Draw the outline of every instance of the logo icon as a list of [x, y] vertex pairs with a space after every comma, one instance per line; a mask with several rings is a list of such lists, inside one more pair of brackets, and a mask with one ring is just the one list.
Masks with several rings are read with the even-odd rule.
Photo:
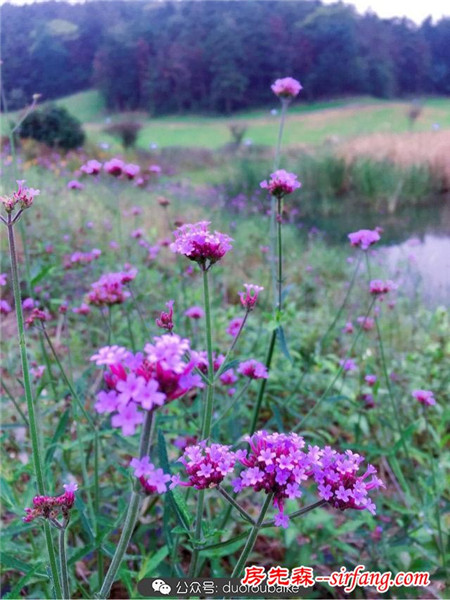
[[158, 592], [164, 595], [166, 595], [170, 594], [171, 590], [171, 586], [168, 585], [164, 580], [160, 579], [157, 579], [152, 582], [152, 586], [153, 590]]

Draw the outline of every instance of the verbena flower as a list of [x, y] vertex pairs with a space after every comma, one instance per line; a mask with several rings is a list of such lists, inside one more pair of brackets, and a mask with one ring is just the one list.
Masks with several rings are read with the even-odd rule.
[[159, 318], [157, 318], [155, 322], [158, 327], [166, 330], [170, 333], [174, 329], [173, 316], [173, 310], [174, 300], [170, 300], [165, 304], [168, 310], [167, 312], [163, 311], [160, 314]]
[[100, 249], [95, 248], [88, 252], [77, 251], [68, 256], [63, 257], [63, 265], [65, 269], [69, 269], [75, 266], [80, 265], [84, 265], [89, 264], [100, 257], [102, 253]]
[[388, 280], [389, 281], [385, 281], [377, 279], [375, 280], [371, 280], [369, 286], [370, 293], [373, 295], [382, 295], [387, 293], [396, 287], [393, 282]]
[[356, 320], [358, 324], [362, 329], [366, 331], [370, 331], [374, 329], [375, 325], [375, 321], [372, 317], [366, 316], [361, 316], [356, 318]]
[[349, 358], [350, 359], [343, 359], [339, 361], [340, 366], [344, 368], [342, 369], [347, 372], [355, 371], [358, 368], [356, 363], [353, 359]]
[[272, 172], [268, 181], [265, 180], [260, 183], [260, 187], [268, 190], [270, 194], [280, 199], [301, 187], [301, 183], [297, 181], [297, 175], [288, 172], [282, 169]]
[[6, 315], [12, 312], [12, 308], [10, 304], [5, 300], [4, 299], [0, 299], [0, 314]]
[[144, 420], [145, 411], [156, 409], [180, 397], [193, 388], [202, 386], [201, 376], [192, 372], [198, 363], [193, 356], [188, 362], [185, 357], [191, 354], [189, 340], [174, 334], [168, 334], [155, 338], [153, 343], [146, 344], [144, 352], [135, 354], [120, 346], [106, 346], [92, 356], [91, 360], [99, 366], [107, 366], [104, 376], [107, 389], [100, 391], [97, 396], [97, 401], [94, 407], [98, 413], [112, 414], [112, 426], [121, 428], [124, 436], [133, 435], [136, 429]]
[[380, 235], [377, 230], [371, 230], [364, 229], [348, 234], [348, 237], [352, 246], [359, 247], [363, 250], [366, 250], [372, 245], [380, 240]]
[[367, 374], [364, 379], [369, 386], [374, 386], [377, 380], [377, 376], [373, 374]]
[[352, 323], [353, 322], [347, 321], [342, 331], [345, 333], [352, 334], [354, 331], [354, 327]]
[[374, 515], [377, 509], [367, 492], [380, 487], [384, 487], [384, 483], [377, 477], [375, 467], [369, 464], [364, 474], [360, 476], [357, 475], [360, 465], [364, 461], [363, 457], [348, 450], [344, 453], [340, 453], [328, 447], [321, 450], [316, 446], [309, 446], [308, 455], [311, 459], [311, 473], [318, 486], [319, 496], [340, 510], [345, 510], [349, 508], [360, 510], [366, 509]]
[[186, 316], [191, 319], [196, 320], [203, 318], [205, 315], [203, 308], [199, 306], [192, 306], [186, 310], [184, 314]]
[[20, 210], [24, 210], [30, 207], [33, 203], [35, 196], [40, 195], [40, 190], [27, 187], [25, 184], [25, 180], [17, 180], [18, 189], [10, 196], [1, 196], [0, 201], [3, 205], [7, 213], [12, 213], [18, 205]]
[[431, 406], [436, 404], [436, 399], [435, 401], [434, 393], [429, 390], [417, 389], [412, 391], [412, 396], [422, 404], [426, 406]]
[[140, 166], [135, 164], [130, 163], [124, 165], [122, 170], [125, 177], [130, 180], [134, 179], [139, 173], [140, 171]]
[[274, 494], [273, 505], [278, 508], [277, 522], [287, 527], [288, 519], [284, 512], [284, 505], [287, 498], [298, 498], [302, 496], [301, 486], [307, 478], [306, 472], [310, 466], [310, 461], [307, 456], [302, 450], [305, 444], [303, 438], [295, 433], [284, 434], [259, 431], [251, 436], [246, 436], [246, 440], [250, 446], [250, 451], [238, 451], [237, 457], [241, 464], [245, 467], [237, 479], [232, 482], [235, 492], [239, 492], [248, 486], [256, 491], [263, 491], [267, 494]]
[[90, 175], [98, 175], [100, 172], [102, 168], [102, 163], [94, 159], [88, 161], [83, 165], [81, 166], [80, 171], [83, 173]]
[[241, 327], [243, 322], [243, 317], [237, 317], [232, 319], [231, 319], [227, 327], [226, 332], [233, 338], [235, 338]]
[[171, 480], [171, 475], [164, 473], [163, 469], [155, 467], [150, 461], [149, 456], [145, 456], [141, 459], [135, 458], [131, 460], [130, 465], [134, 470], [134, 474], [139, 480], [142, 486], [147, 493], [152, 494], [156, 493], [161, 494], [167, 492], [167, 485]]
[[76, 190], [80, 190], [84, 189], [84, 186], [80, 181], [76, 180], [70, 180], [67, 184], [67, 188], [70, 189]]
[[125, 165], [124, 161], [118, 158], [113, 158], [106, 162], [103, 167], [106, 172], [114, 177], [118, 177], [122, 175]]
[[281, 98], [292, 98], [296, 97], [303, 88], [299, 81], [291, 77], [287, 77], [285, 78], [278, 79], [272, 84], [271, 88], [275, 95]]
[[253, 359], [241, 362], [237, 370], [241, 374], [251, 379], [268, 379], [268, 371], [266, 366], [262, 363]]
[[123, 303], [126, 299], [130, 297], [130, 292], [124, 289], [124, 285], [134, 279], [137, 270], [130, 270], [104, 274], [99, 280], [91, 284], [91, 290], [87, 295], [87, 303], [99, 306], [110, 306]]
[[244, 284], [245, 291], [239, 292], [239, 296], [241, 300], [242, 306], [248, 311], [252, 311], [257, 301], [259, 293], [264, 290], [264, 287], [252, 284]]
[[233, 471], [236, 460], [236, 453], [232, 452], [228, 445], [213, 444], [208, 447], [205, 440], [196, 445], [187, 447], [183, 455], [179, 460], [184, 466], [189, 479], [186, 483], [177, 476], [173, 476], [171, 488], [177, 485], [186, 486], [192, 486], [199, 490], [214, 487], [221, 483], [227, 475]]
[[231, 243], [233, 240], [227, 235], [216, 231], [211, 233], [208, 228], [210, 222], [206, 221], [202, 221], [194, 224], [187, 224], [183, 225], [174, 231], [175, 241], [170, 244], [170, 249], [175, 253], [181, 254], [185, 256], [189, 259], [198, 263], [203, 270], [208, 270], [215, 263], [223, 257], [226, 253], [232, 249]]
[[42, 518], [49, 519], [56, 522], [56, 524], [62, 526], [55, 520], [61, 515], [67, 523], [70, 517], [69, 513], [75, 502], [75, 492], [78, 488], [76, 483], [63, 484], [65, 490], [64, 494], [55, 497], [38, 495], [33, 498], [33, 508], [25, 508], [26, 516], [21, 519], [25, 522], [31, 522], [37, 518]]

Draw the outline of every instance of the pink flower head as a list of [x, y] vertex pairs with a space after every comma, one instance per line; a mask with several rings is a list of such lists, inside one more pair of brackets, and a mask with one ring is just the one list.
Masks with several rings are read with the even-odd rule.
[[[267, 494], [274, 493], [273, 505], [284, 515], [284, 503], [287, 498], [298, 498], [302, 496], [301, 485], [307, 478], [306, 472], [310, 465], [309, 457], [302, 451], [305, 444], [303, 438], [295, 433], [284, 434], [259, 431], [251, 436], [246, 436], [246, 440], [250, 446], [250, 450], [237, 453], [238, 459], [245, 468], [240, 474], [238, 478], [233, 481], [234, 491], [238, 492], [247, 487], [251, 488], [256, 492], [263, 491]], [[285, 517], [278, 517], [280, 524], [288, 525]]]
[[377, 230], [369, 230], [364, 229], [348, 234], [348, 237], [352, 246], [359, 247], [363, 250], [366, 250], [372, 245], [380, 240], [380, 235]]
[[242, 317], [239, 317], [231, 319], [227, 327], [226, 332], [233, 338], [235, 338], [239, 331], [241, 327], [243, 322], [243, 318]]
[[125, 164], [123, 167], [123, 173], [126, 178], [130, 180], [134, 179], [139, 173], [140, 171], [140, 166], [135, 164], [129, 163], [130, 164]]
[[342, 366], [344, 371], [349, 372], [357, 370], [357, 366], [356, 362], [352, 359], [344, 359], [339, 362], [341, 368]]
[[10, 196], [4, 196], [0, 197], [0, 201], [3, 205], [7, 213], [11, 213], [15, 208], [17, 204], [22, 211], [28, 208], [33, 204], [34, 197], [40, 194], [40, 190], [27, 187], [24, 180], [17, 180], [18, 189]]
[[161, 468], [156, 469], [154, 465], [150, 461], [149, 456], [145, 456], [140, 459], [134, 458], [131, 460], [130, 465], [134, 470], [134, 474], [139, 480], [145, 491], [150, 494], [156, 493], [161, 494], [167, 492], [167, 485], [171, 480], [171, 475], [164, 473]]
[[245, 292], [239, 292], [240, 299], [242, 304], [247, 311], [252, 311], [257, 301], [259, 293], [264, 290], [264, 287], [259, 286], [252, 284], [244, 284]]
[[116, 158], [112, 158], [111, 160], [106, 162], [103, 167], [106, 172], [114, 177], [118, 177], [122, 175], [125, 164], [123, 160]]
[[[23, 519], [24, 522], [31, 522], [38, 518], [52, 519], [51, 521], [61, 528], [66, 525], [70, 517], [70, 513], [75, 501], [75, 492], [78, 488], [77, 483], [70, 483], [64, 485], [65, 490], [64, 494], [55, 497], [47, 496], [35, 496], [33, 499], [33, 508], [25, 508], [26, 515]], [[60, 524], [57, 520], [62, 515], [64, 522]]]
[[284, 197], [284, 196], [293, 192], [297, 189], [301, 187], [301, 183], [297, 181], [297, 175], [288, 172], [282, 169], [272, 172], [269, 182], [265, 180], [260, 183], [260, 187], [268, 190], [270, 194], [280, 199]]
[[196, 320], [203, 318], [205, 314], [203, 308], [199, 306], [192, 306], [185, 311], [184, 315], [191, 319]]
[[124, 285], [134, 279], [137, 271], [134, 270], [123, 271], [104, 274], [99, 280], [91, 284], [91, 290], [87, 296], [87, 302], [100, 307], [105, 306], [110, 306], [123, 303], [126, 299], [130, 297], [130, 293], [124, 289]]
[[74, 307], [71, 311], [75, 314], [79, 314], [85, 316], [91, 313], [91, 309], [86, 303], [82, 303], [79, 307]]
[[44, 365], [40, 365], [35, 367], [30, 368], [30, 372], [33, 376], [34, 379], [37, 380], [41, 379], [45, 371], [46, 367]]
[[432, 391], [428, 390], [417, 389], [412, 391], [412, 396], [419, 402], [425, 406], [432, 406], [436, 404], [436, 399], [435, 401], [434, 395]]
[[375, 326], [375, 321], [372, 317], [366, 316], [361, 316], [357, 318], [357, 322], [360, 327], [365, 331], [372, 331]]
[[170, 334], [174, 328], [173, 317], [173, 310], [174, 300], [169, 300], [166, 304], [167, 309], [168, 307], [168, 312], [161, 311], [159, 318], [156, 319], [156, 324], [159, 328], [167, 330]]
[[345, 333], [351, 334], [354, 332], [354, 328], [352, 322], [348, 321], [342, 330]]
[[335, 507], [341, 510], [345, 510], [349, 508], [360, 510], [366, 509], [374, 515], [376, 508], [367, 492], [380, 487], [384, 487], [384, 483], [376, 476], [376, 469], [370, 464], [362, 476], [357, 475], [360, 465], [364, 461], [363, 457], [348, 450], [344, 453], [339, 453], [328, 446], [321, 450], [316, 447], [309, 446], [309, 454], [311, 458], [311, 469], [308, 474], [312, 475], [318, 486], [319, 495]]
[[158, 175], [159, 174], [163, 171], [162, 170], [160, 166], [155, 164], [151, 164], [148, 169], [150, 173]]
[[6, 315], [13, 311], [10, 305], [6, 300], [0, 299], [0, 314]]
[[262, 363], [253, 359], [247, 361], [241, 362], [237, 370], [241, 374], [251, 379], [268, 379], [268, 374], [267, 367]]
[[232, 249], [231, 243], [233, 240], [228, 235], [215, 231], [214, 233], [207, 230], [211, 222], [206, 221], [202, 221], [194, 224], [185, 224], [174, 231], [175, 241], [170, 245], [170, 249], [175, 253], [181, 254], [185, 256], [189, 259], [198, 263], [203, 270], [208, 270], [215, 263], [223, 257], [226, 253]]
[[43, 322], [51, 320], [51, 315], [46, 309], [42, 309], [35, 307], [28, 316], [25, 321], [26, 326], [29, 327], [33, 325], [37, 321]]
[[272, 84], [271, 88], [275, 95], [281, 98], [291, 99], [297, 96], [302, 89], [303, 89], [299, 81], [290, 77], [285, 77], [287, 78], [278, 79]]
[[373, 386], [374, 386], [377, 380], [377, 376], [373, 374], [369, 374], [365, 376], [365, 380], [368, 385], [372, 387]]
[[205, 441], [196, 445], [186, 447], [183, 456], [178, 460], [184, 465], [188, 478], [188, 482], [183, 482], [177, 477], [172, 485], [192, 486], [199, 490], [217, 486], [224, 480], [225, 476], [232, 472], [234, 468], [236, 460], [236, 454], [230, 450], [229, 446], [217, 444], [207, 446]]
[[0, 276], [0, 286], [5, 286], [7, 283], [7, 274], [5, 273], [1, 273]]
[[195, 358], [186, 359], [191, 353], [189, 340], [181, 338], [174, 334], [168, 334], [155, 338], [153, 344], [148, 343], [145, 347], [145, 353], [134, 354], [119, 346], [104, 347], [90, 358], [100, 366], [107, 366], [104, 376], [107, 389], [99, 392], [95, 406], [96, 411], [100, 413], [113, 413], [112, 422], [113, 427], [121, 427], [123, 435], [133, 435], [137, 426], [144, 421], [144, 411], [153, 410], [183, 395], [194, 387], [203, 385], [200, 376], [192, 373], [198, 362]]
[[98, 175], [100, 172], [102, 168], [102, 163], [94, 159], [88, 161], [83, 165], [81, 166], [80, 171], [86, 174], [91, 175]]
[[81, 190], [85, 187], [84, 186], [80, 181], [76, 180], [72, 180], [67, 183], [67, 188], [70, 189], [77, 190]]
[[395, 287], [392, 281], [383, 281], [378, 279], [376, 280], [371, 280], [369, 285], [370, 293], [373, 295], [382, 295], [387, 293]]

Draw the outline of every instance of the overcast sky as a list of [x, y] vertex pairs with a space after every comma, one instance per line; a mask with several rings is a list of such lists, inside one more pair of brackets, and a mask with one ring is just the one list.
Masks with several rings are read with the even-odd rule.
[[[450, 18], [450, 0], [354, 0], [344, 1], [347, 4], [353, 4], [356, 8], [358, 12], [362, 14], [369, 9], [376, 13], [382, 18], [403, 17], [407, 17], [419, 24], [430, 15], [435, 21], [445, 16]], [[36, 0], [0, 0], [0, 5], [6, 3], [6, 1], [16, 4], [29, 4]], [[322, 0], [327, 4], [335, 2], [335, 0]], [[67, 0], [71, 2], [84, 1], [82, 0]], [[108, 0], [112, 2], [118, 0]]]

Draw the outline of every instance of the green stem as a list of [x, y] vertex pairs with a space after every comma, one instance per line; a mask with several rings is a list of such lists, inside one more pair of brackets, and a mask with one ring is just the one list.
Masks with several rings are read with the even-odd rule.
[[[253, 435], [256, 429], [258, 421], [260, 411], [267, 383], [267, 379], [261, 379], [260, 385], [257, 398], [255, 405], [252, 421], [250, 429], [250, 435]], [[277, 333], [277, 329], [272, 330], [272, 334], [265, 362], [265, 365], [269, 371], [271, 364], [273, 356], [275, 344]]]
[[264, 518], [273, 498], [273, 494], [268, 494], [266, 498], [257, 521], [252, 528], [246, 542], [244, 548], [232, 573], [231, 578], [237, 578], [241, 577], [243, 571], [248, 558], [253, 548], [260, 530], [263, 524]]
[[[100, 447], [100, 442], [98, 429], [96, 426], [94, 437], [94, 509], [96, 517], [95, 524], [96, 522], [96, 533], [97, 543], [99, 543], [100, 533], [99, 517], [100, 515], [100, 496], [99, 469]], [[104, 565], [102, 548], [100, 543], [97, 553], [98, 586], [101, 587], [104, 575]]]
[[[432, 484], [434, 496], [434, 501], [435, 515], [438, 533], [439, 544], [439, 550], [441, 555], [443, 570], [444, 568], [444, 579], [446, 576], [447, 567], [446, 560], [446, 550], [443, 535], [439, 507], [440, 496], [437, 485], [436, 478], [434, 457], [430, 448], [431, 462], [431, 468]], [[431, 440], [431, 435], [426, 406], [424, 406], [423, 409], [424, 417], [426, 425], [427, 436], [428, 440]]]
[[66, 526], [59, 530], [59, 550], [60, 568], [62, 587], [62, 599], [66, 600], [70, 599], [70, 594], [69, 581], [67, 567], [67, 562], [65, 544], [65, 538]]
[[228, 359], [231, 354], [236, 346], [238, 340], [243, 330], [249, 315], [249, 311], [247, 310], [244, 316], [243, 320], [235, 337], [234, 338], [232, 343], [229, 349], [221, 366], [215, 375], [214, 379], [217, 380], [223, 372], [228, 362]]
[[287, 111], [287, 109], [289, 102], [284, 99], [281, 99], [282, 108], [281, 110], [280, 121], [277, 140], [276, 150], [274, 160], [274, 166], [273, 164], [274, 171], [278, 169], [280, 165], [281, 151], [281, 144], [283, 135], [284, 127]]
[[[25, 337], [24, 322], [22, 309], [17, 257], [15, 241], [14, 230], [11, 220], [11, 215], [8, 215], [8, 225], [7, 223], [11, 266], [13, 290], [16, 314], [23, 379], [25, 397], [27, 405], [29, 429], [31, 441], [33, 465], [37, 484], [37, 488], [39, 495], [46, 495], [41, 455], [39, 445], [39, 440], [32, 392]], [[46, 522], [45, 533], [48, 553], [53, 582], [57, 597], [61, 597], [61, 589], [52, 540], [48, 524]]]
[[212, 427], [214, 427], [233, 409], [243, 396], [248, 389], [251, 383], [251, 379], [249, 379], [227, 408], [222, 412], [213, 424]]
[[354, 285], [359, 268], [361, 260], [361, 254], [359, 254], [358, 260], [351, 280], [344, 299], [331, 324], [328, 328], [325, 333], [320, 340], [319, 345], [320, 350], [322, 349], [323, 345], [326, 340], [328, 336], [334, 328], [342, 314]]
[[[288, 515], [289, 519], [291, 520], [299, 516], [301, 516], [317, 508], [327, 504], [327, 500], [320, 500], [295, 512]], [[275, 525], [275, 520], [269, 520], [271, 521], [266, 521], [262, 524], [261, 528], [271, 527]]]
[[94, 422], [92, 418], [89, 414], [84, 407], [82, 402], [80, 398], [66, 374], [62, 364], [58, 356], [55, 348], [46, 329], [44, 323], [42, 329], [45, 338], [54, 358], [56, 363], [65, 382], [72, 396], [76, 401], [83, 415], [88, 422], [92, 429], [95, 430], [95, 426]]
[[[139, 482], [136, 480], [134, 484], [125, 520], [120, 539], [97, 598], [107, 599], [119, 569], [133, 533], [138, 518], [141, 496]], [[139, 450], [139, 459], [149, 454], [151, 443], [151, 436], [153, 416], [153, 411], [148, 411], [146, 415], [141, 435]]]
[[219, 484], [216, 488], [219, 493], [226, 499], [228, 503], [238, 511], [245, 520], [255, 526], [255, 522], [253, 518], [235, 501], [233, 497], [228, 494]]
[[208, 274], [208, 270], [203, 270], [203, 285], [205, 312], [206, 334], [206, 341], [208, 361], [208, 376], [209, 382], [207, 386], [206, 399], [206, 404], [203, 419], [202, 434], [201, 439], [204, 440], [210, 436], [214, 395], [214, 367], [212, 343], [212, 336], [211, 313], [209, 287]]
[[[208, 381], [206, 389], [206, 396], [205, 407], [203, 415], [201, 439], [205, 440], [210, 436], [212, 420], [214, 395], [214, 367], [212, 343], [211, 309], [210, 302], [208, 270], [203, 269], [203, 286], [205, 317], [206, 331], [206, 341], [208, 361]], [[195, 524], [195, 534], [196, 546], [193, 551], [191, 561], [189, 572], [189, 576], [195, 576], [198, 564], [199, 554], [198, 544], [200, 544], [202, 536], [202, 525], [205, 491], [199, 490]]]

